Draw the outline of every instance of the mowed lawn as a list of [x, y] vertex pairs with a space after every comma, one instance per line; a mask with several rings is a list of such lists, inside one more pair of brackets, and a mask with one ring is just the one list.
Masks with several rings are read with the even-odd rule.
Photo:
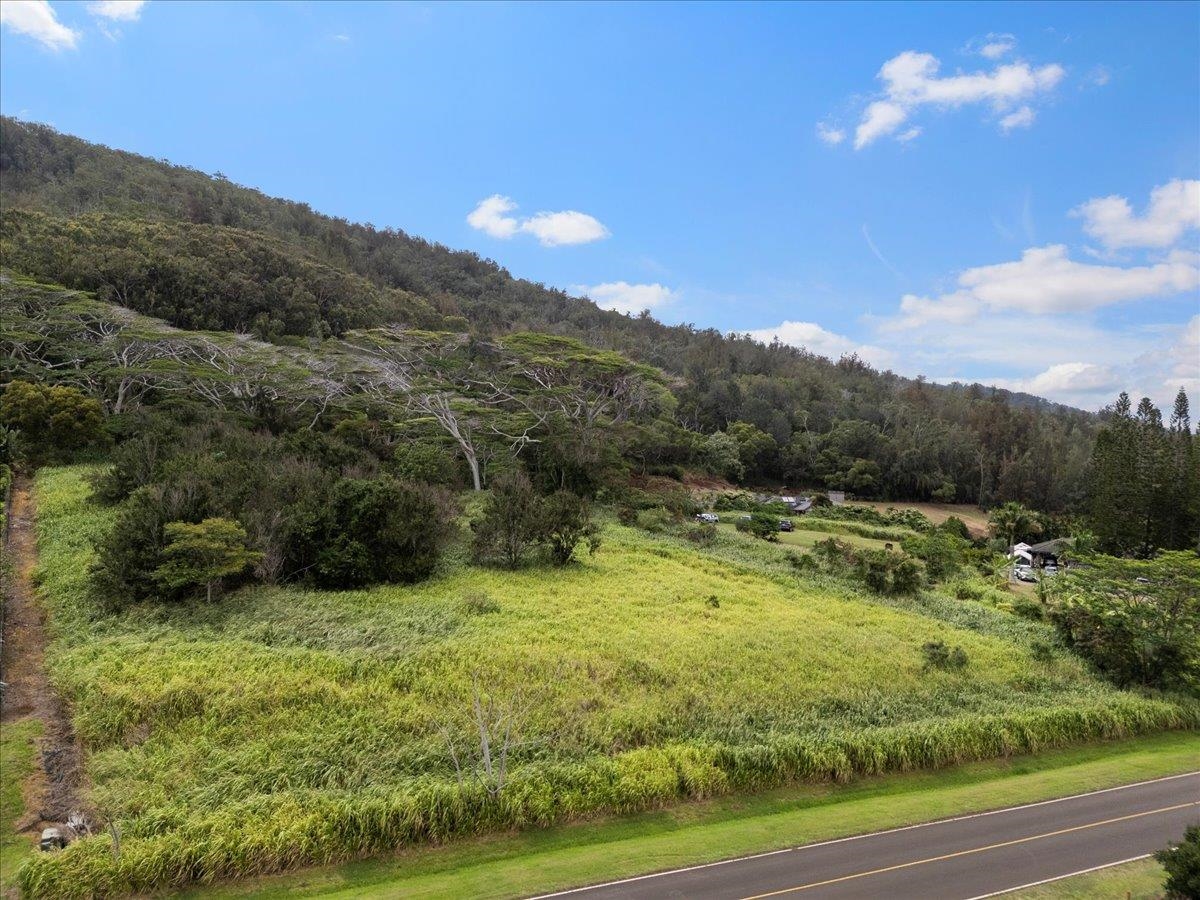
[[[143, 890], [324, 862], [417, 841], [516, 825], [543, 824], [594, 812], [628, 812], [676, 800], [777, 784], [935, 765], [1182, 725], [1196, 717], [1169, 702], [1146, 700], [1105, 687], [1066, 654], [1036, 663], [1030, 653], [1038, 628], [981, 606], [974, 629], [876, 603], [833, 581], [801, 581], [767, 557], [717, 558], [682, 542], [610, 525], [599, 553], [565, 569], [487, 570], [469, 566], [459, 550], [430, 583], [339, 593], [285, 587], [239, 590], [212, 604], [153, 605], [104, 615], [86, 592], [90, 545], [113, 515], [89, 502], [85, 468], [43, 470], [38, 477], [40, 580], [52, 617], [51, 674], [73, 705], [94, 806], [123, 834], [119, 856], [103, 835], [28, 864], [21, 882], [32, 893], [84, 895], [93, 890]], [[504, 790], [481, 778], [476, 697], [497, 757], [506, 732], [510, 743]], [[962, 672], [925, 671], [920, 645], [932, 639], [963, 647], [971, 663]]]

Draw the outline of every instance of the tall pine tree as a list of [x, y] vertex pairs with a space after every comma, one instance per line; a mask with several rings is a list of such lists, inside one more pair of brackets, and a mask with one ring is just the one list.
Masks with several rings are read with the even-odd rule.
[[1169, 428], [1164, 427], [1161, 413], [1149, 398], [1143, 398], [1133, 413], [1128, 395], [1124, 391], [1113, 405], [1102, 412], [1106, 422], [1098, 434], [1092, 456], [1090, 502], [1091, 522], [1101, 549], [1110, 554], [1151, 556], [1159, 549], [1182, 549], [1197, 546], [1197, 529], [1200, 525], [1200, 480], [1195, 437], [1191, 431], [1187, 394], [1182, 389], [1176, 399]]
[[1170, 458], [1172, 494], [1169, 524], [1169, 546], [1178, 549], [1190, 547], [1200, 549], [1200, 458], [1196, 448], [1197, 438], [1192, 432], [1188, 397], [1182, 386], [1175, 399], [1168, 432], [1168, 451]]
[[1138, 542], [1139, 524], [1136, 515], [1137, 504], [1135, 427], [1128, 395], [1123, 391], [1113, 406], [1103, 410], [1105, 424], [1097, 435], [1092, 463], [1091, 518], [1100, 548], [1107, 553], [1123, 555], [1133, 552]]

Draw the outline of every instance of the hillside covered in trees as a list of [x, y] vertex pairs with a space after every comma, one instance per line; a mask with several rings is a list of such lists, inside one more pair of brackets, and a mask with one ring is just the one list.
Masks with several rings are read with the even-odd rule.
[[[4, 118], [0, 146], [3, 257], [11, 271], [93, 293], [96, 298], [166, 320], [178, 328], [239, 332], [278, 346], [312, 347], [356, 329], [392, 325], [461, 334], [485, 342], [509, 333], [534, 332], [570, 338], [662, 370], [671, 389], [673, 409], [654, 440], [639, 451], [643, 467], [668, 474], [686, 466], [752, 482], [776, 482], [799, 488], [845, 489], [867, 498], [977, 502], [985, 506], [1016, 500], [1049, 512], [1084, 509], [1088, 466], [1099, 420], [1094, 415], [980, 385], [938, 386], [874, 370], [855, 357], [832, 361], [780, 344], [765, 346], [746, 337], [601, 310], [594, 303], [513, 276], [489, 260], [421, 240], [396, 230], [349, 223], [194, 170], [91, 144], [44, 127]], [[74, 377], [59, 369], [52, 377], [69, 381]]]

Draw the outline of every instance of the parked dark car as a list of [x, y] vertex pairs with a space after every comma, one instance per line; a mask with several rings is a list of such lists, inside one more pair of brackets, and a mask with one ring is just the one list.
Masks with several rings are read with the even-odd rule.
[[794, 525], [792, 521], [788, 519], [780, 519], [778, 525], [779, 532], [790, 532], [794, 531]]

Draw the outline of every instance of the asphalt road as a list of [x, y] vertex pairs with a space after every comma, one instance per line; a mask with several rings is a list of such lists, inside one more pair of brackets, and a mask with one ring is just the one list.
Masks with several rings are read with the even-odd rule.
[[580, 900], [647, 900], [651, 898], [736, 898], [795, 897], [810, 900], [837, 898], [930, 898], [954, 900], [983, 897], [1123, 861], [1139, 858], [1180, 839], [1187, 825], [1200, 822], [1200, 771], [1056, 800], [956, 818], [614, 882], [550, 895]]

